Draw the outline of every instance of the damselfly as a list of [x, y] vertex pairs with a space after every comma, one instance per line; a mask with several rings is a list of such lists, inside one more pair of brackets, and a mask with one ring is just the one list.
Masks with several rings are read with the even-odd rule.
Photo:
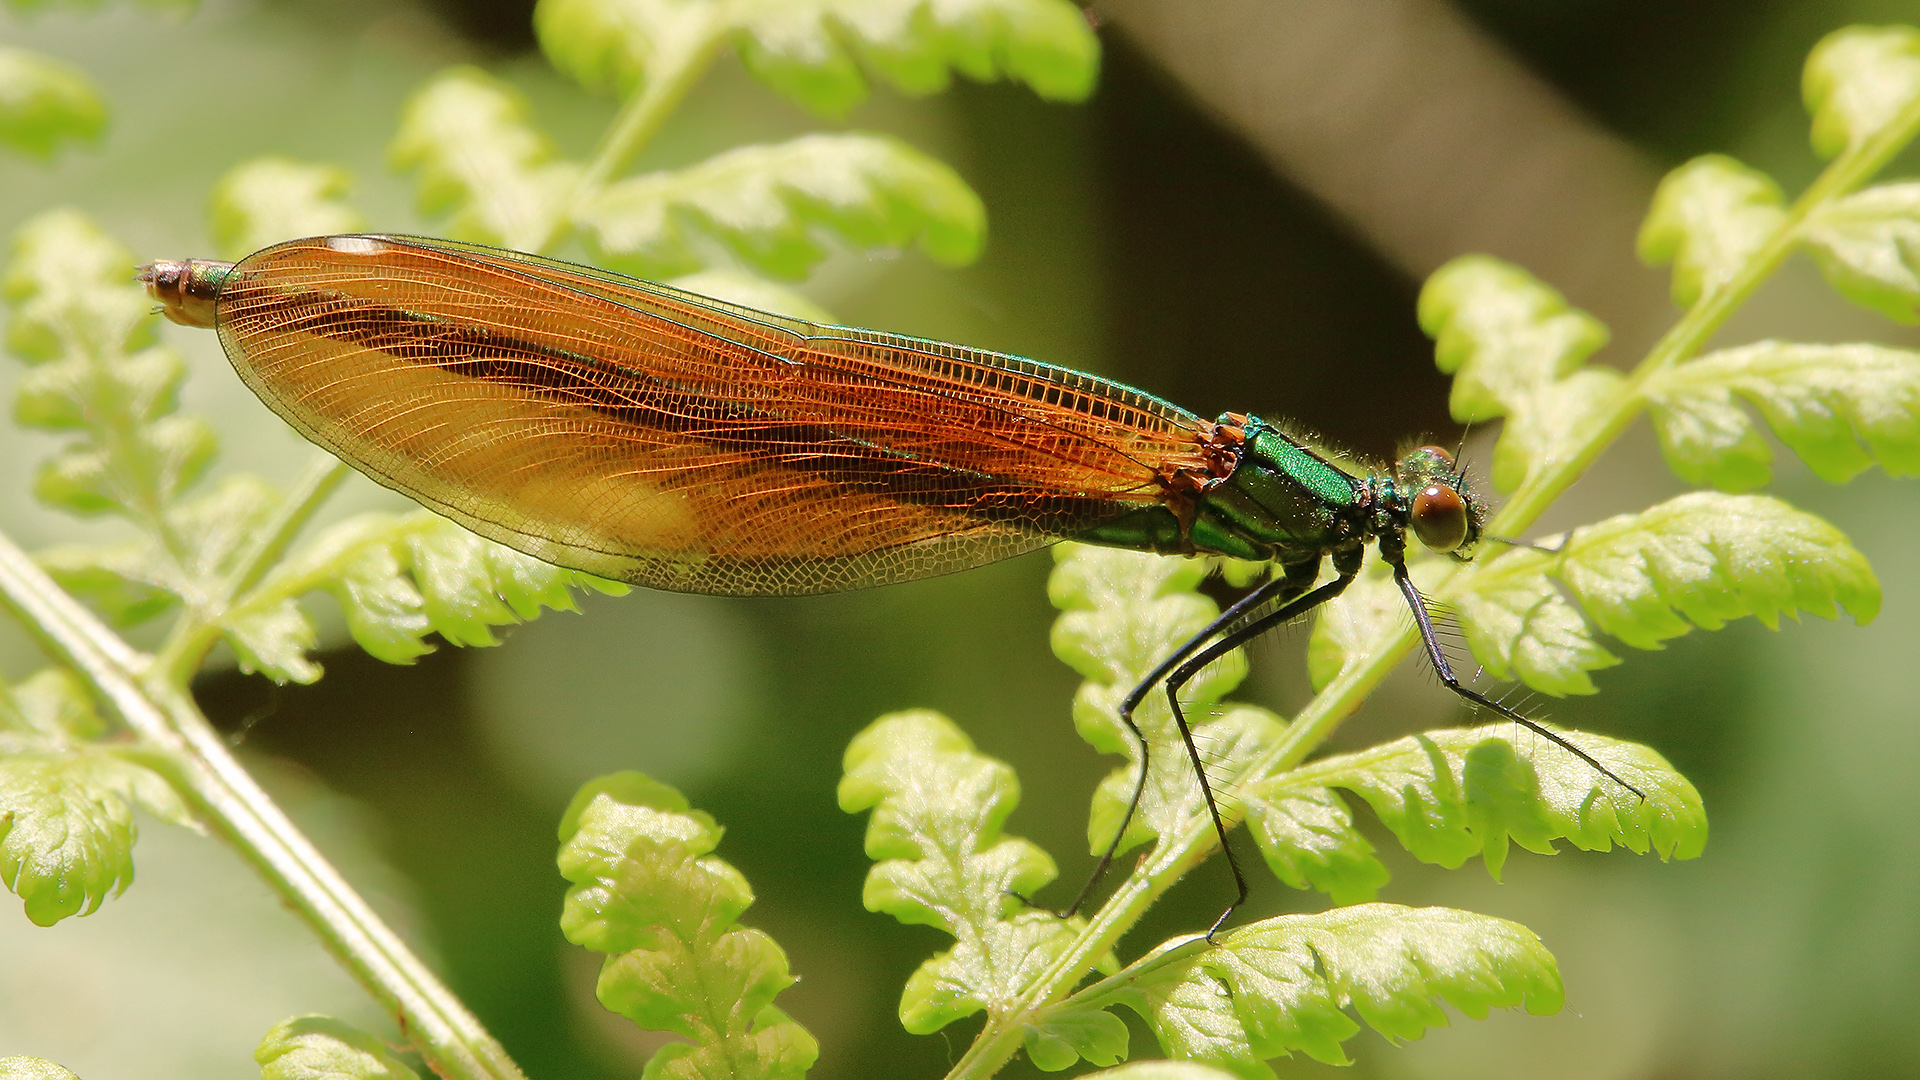
[[[467, 243], [403, 236], [347, 235], [284, 242], [235, 262], [154, 262], [140, 276], [173, 322], [215, 329], [240, 376], [281, 418], [367, 475], [489, 538], [561, 566], [658, 589], [728, 595], [810, 594], [874, 586], [967, 569], [1067, 539], [1161, 554], [1273, 561], [1279, 571], [1162, 661], [1119, 707], [1141, 755], [1132, 806], [1074, 910], [1110, 863], [1143, 790], [1150, 748], [1132, 715], [1155, 686], [1164, 686], [1224, 851], [1227, 831], [1179, 702], [1180, 687], [1229, 650], [1342, 594], [1374, 545], [1411, 610], [1433, 670], [1454, 693], [1538, 733], [1631, 790], [1587, 752], [1457, 679], [1403, 559], [1409, 531], [1429, 549], [1465, 559], [1480, 535], [1483, 510], [1447, 450], [1421, 446], [1385, 470], [1362, 470], [1266, 419], [1231, 412], [1211, 422], [1140, 390], [1071, 369], [947, 343], [778, 316], [584, 266]], [[1228, 851], [1240, 898], [1247, 884]]]

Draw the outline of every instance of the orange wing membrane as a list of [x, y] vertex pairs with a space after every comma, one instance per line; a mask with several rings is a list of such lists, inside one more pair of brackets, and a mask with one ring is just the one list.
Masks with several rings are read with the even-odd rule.
[[1160, 463], [1196, 453], [1216, 425], [1140, 391], [1064, 368], [962, 346], [781, 317], [581, 266], [481, 246], [407, 237], [339, 235], [267, 247], [237, 264], [157, 264], [151, 272], [219, 273], [211, 319], [243, 380], [293, 427], [374, 478], [482, 534], [542, 559], [653, 588], [734, 595], [806, 594], [877, 585], [965, 569], [1046, 545], [1164, 500]]

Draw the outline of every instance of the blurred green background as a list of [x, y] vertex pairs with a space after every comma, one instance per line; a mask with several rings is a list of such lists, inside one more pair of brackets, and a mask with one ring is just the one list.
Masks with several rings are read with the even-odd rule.
[[[1020, 87], [966, 85], [920, 101], [881, 91], [839, 125], [823, 125], [722, 62], [638, 164], [679, 165], [734, 144], [834, 126], [891, 132], [953, 164], [987, 202], [991, 239], [978, 265], [947, 271], [916, 257], [836, 256], [805, 289], [842, 320], [1030, 355], [1128, 380], [1209, 416], [1229, 408], [1297, 418], [1338, 443], [1381, 457], [1409, 436], [1459, 437], [1412, 309], [1421, 274], [1467, 249], [1514, 257], [1614, 324], [1622, 366], [1669, 320], [1662, 275], [1631, 264], [1632, 226], [1661, 171], [1697, 153], [1724, 149], [1798, 187], [1815, 170], [1798, 101], [1799, 64], [1821, 34], [1852, 21], [1920, 21], [1920, 4], [1847, 0], [1296, 0], [1123, 0], [1093, 10], [1106, 51], [1100, 89], [1086, 106], [1046, 105]], [[280, 689], [220, 667], [194, 689], [308, 826], [421, 947], [534, 1078], [634, 1076], [655, 1044], [592, 1003], [595, 958], [561, 941], [554, 829], [571, 790], [591, 775], [634, 767], [678, 785], [729, 829], [722, 851], [761, 898], [744, 920], [773, 934], [803, 980], [781, 1002], [821, 1040], [820, 1078], [939, 1075], [962, 1052], [973, 1027], [909, 1038], [893, 1016], [901, 982], [945, 938], [860, 909], [863, 824], [833, 804], [841, 749], [876, 714], [913, 705], [942, 709], [1021, 773], [1027, 797], [1011, 824], [1062, 861], [1061, 899], [1086, 871], [1085, 802], [1110, 764], [1076, 739], [1067, 715], [1075, 678], [1047, 652], [1046, 555], [1035, 555], [964, 575], [840, 597], [747, 601], [638, 592], [512, 630], [501, 649], [442, 652], [402, 669], [335, 647], [318, 686]], [[1920, 604], [1920, 488], [1871, 473], [1843, 489], [1818, 484], [1786, 456], [1775, 491], [1844, 528], [1883, 576], [1886, 610], [1873, 626], [1734, 624], [1600, 673], [1597, 698], [1536, 704], [1556, 722], [1652, 743], [1700, 786], [1715, 826], [1705, 858], [1674, 866], [1627, 854], [1516, 856], [1497, 885], [1476, 864], [1451, 874], [1412, 864], [1379, 836], [1396, 876], [1383, 900], [1467, 907], [1524, 921], [1560, 956], [1569, 991], [1563, 1015], [1463, 1022], [1401, 1049], [1368, 1032], [1353, 1042], [1357, 1078], [1877, 1077], [1920, 1073]], [[347, 166], [374, 229], [431, 232], [382, 156], [407, 93], [446, 64], [476, 62], [523, 89], [566, 154], [584, 155], [614, 106], [556, 77], [533, 49], [524, 1], [210, 0], [183, 18], [130, 9], [4, 17], [4, 39], [80, 65], [106, 88], [114, 115], [105, 141], [44, 164], [0, 158], [0, 229], [59, 204], [91, 213], [144, 258], [208, 255], [207, 190], [232, 165], [264, 153]], [[313, 1010], [384, 1024], [295, 921], [217, 843], [153, 826], [142, 836], [137, 886], [93, 916], [48, 930], [0, 917], [0, 1052], [52, 1057], [90, 1080], [253, 1076], [250, 1048], [273, 1020]], [[196, 367], [185, 405], [216, 418], [228, 463], [288, 481], [309, 453], [234, 380], [211, 334], [171, 333]], [[1920, 338], [1834, 300], [1805, 266], [1791, 266], [1723, 336], [1918, 343]], [[1647, 505], [1677, 490], [1643, 426], [1629, 434], [1545, 524], [1556, 529]], [[1451, 698], [1411, 662], [1339, 736], [1349, 747], [1463, 719]], [[0, 526], [29, 547], [84, 535], [89, 527], [35, 507], [24, 493], [47, 440], [0, 427]], [[1223, 867], [1198, 872], [1124, 945], [1134, 951], [1204, 924], [1230, 895]], [[1245, 697], [1287, 713], [1307, 694], [1300, 628], [1259, 645]], [[19, 678], [40, 662], [14, 627], [0, 627], [0, 676]], [[1318, 906], [1265, 878], [1245, 918]], [[336, 513], [394, 499], [357, 479]], [[1281, 1076], [1328, 1075], [1312, 1062], [1279, 1061]]]

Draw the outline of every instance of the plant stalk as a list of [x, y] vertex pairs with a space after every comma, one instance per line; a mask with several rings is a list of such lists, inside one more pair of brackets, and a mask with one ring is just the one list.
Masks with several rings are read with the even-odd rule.
[[574, 215], [612, 180], [613, 176], [644, 148], [714, 61], [725, 38], [727, 26], [717, 17], [690, 9], [679, 28], [682, 38], [673, 47], [656, 50], [664, 58], [661, 66], [645, 72], [645, 84], [622, 107], [577, 180], [566, 217], [555, 222], [537, 250], [546, 251], [564, 237]]
[[349, 473], [351, 468], [327, 453], [318, 454], [283, 501], [272, 520], [267, 523], [211, 598], [184, 611], [155, 655], [151, 670], [176, 685], [186, 685], [198, 670], [220, 635], [220, 618], [230, 612], [234, 600], [253, 588], [285, 554], [287, 549]]
[[48, 577], [10, 538], [0, 533], [0, 602], [34, 634], [50, 658], [73, 669], [144, 744], [148, 762], [160, 768], [205, 821], [232, 843], [377, 1000], [381, 1001], [436, 1074], [448, 1080], [525, 1080], [522, 1073], [498, 1043], [321, 855], [233, 757], [224, 741], [184, 691], [161, 676]]

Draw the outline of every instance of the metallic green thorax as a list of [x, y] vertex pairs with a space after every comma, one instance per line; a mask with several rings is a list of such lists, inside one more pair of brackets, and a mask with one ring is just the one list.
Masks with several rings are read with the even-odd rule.
[[1167, 554], [1212, 554], [1252, 560], [1276, 560], [1286, 565], [1321, 556], [1338, 547], [1368, 539], [1374, 531], [1373, 511], [1379, 495], [1393, 491], [1391, 476], [1357, 476], [1340, 468], [1314, 447], [1251, 416], [1244, 418], [1245, 439], [1238, 462], [1226, 476], [1206, 487], [1194, 506], [1186, 528], [1174, 508], [1162, 505], [1132, 513], [1082, 536], [1084, 541]]

